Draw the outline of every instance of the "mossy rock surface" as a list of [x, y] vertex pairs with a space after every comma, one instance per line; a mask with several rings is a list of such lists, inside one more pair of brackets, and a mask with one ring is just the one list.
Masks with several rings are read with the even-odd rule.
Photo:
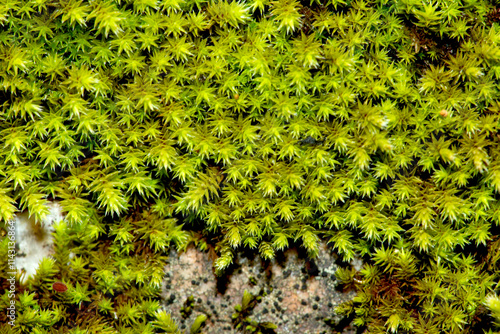
[[[471, 333], [498, 330], [500, 234], [500, 94], [500, 32], [498, 3], [486, 0], [448, 1], [320, 1], [90, 0], [6, 0], [0, 2], [0, 217], [2, 223], [0, 255], [1, 287], [5, 289], [0, 306], [16, 305], [16, 326], [1, 325], [4, 331], [18, 333], [175, 333], [181, 331], [160, 298], [169, 251], [195, 247], [210, 255], [216, 275], [222, 275], [233, 266], [239, 252], [252, 251], [268, 262], [289, 248], [298, 247], [313, 261], [325, 242], [336, 255], [342, 268], [336, 274], [345, 289], [356, 291], [357, 297], [333, 310], [331, 319], [342, 314], [362, 332]], [[13, 216], [23, 212], [39, 223], [48, 215], [51, 200], [60, 203], [64, 220], [55, 224], [53, 258], [42, 261], [36, 275], [19, 285], [11, 296], [10, 272], [14, 271]], [[57, 295], [52, 288], [56, 281], [69, 288]], [[354, 269], [346, 264], [359, 257], [365, 265]], [[238, 315], [249, 331], [262, 329]], [[200, 317], [192, 331], [199, 332], [201, 322]], [[0, 314], [2, 324], [10, 319]]]

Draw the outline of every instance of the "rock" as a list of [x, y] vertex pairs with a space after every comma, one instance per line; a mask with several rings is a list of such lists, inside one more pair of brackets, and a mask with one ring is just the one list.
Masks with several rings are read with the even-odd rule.
[[[190, 325], [200, 313], [206, 313], [208, 318], [203, 333], [210, 334], [229, 333], [227, 327], [232, 326], [231, 317], [235, 306], [241, 303], [243, 291], [247, 290], [255, 296], [261, 294], [262, 298], [250, 314], [251, 319], [261, 322], [271, 322], [277, 325], [276, 333], [301, 334], [327, 332], [330, 328], [323, 319], [335, 317], [333, 306], [352, 298], [354, 293], [342, 293], [335, 290], [335, 283], [329, 277], [335, 273], [337, 268], [334, 257], [325, 244], [321, 246], [317, 259], [310, 260], [299, 250], [292, 248], [281, 254], [279, 261], [273, 260], [265, 264], [256, 253], [250, 256], [242, 253], [236, 255], [233, 270], [220, 278], [216, 278], [212, 270], [213, 263], [208, 254], [191, 247], [183, 253], [171, 252], [166, 271], [170, 273], [171, 286], [177, 297], [174, 302], [166, 307], [174, 317], [181, 318], [182, 302], [192, 294], [197, 302], [193, 309], [193, 313], [185, 322]], [[166, 282], [163, 287], [163, 297], [167, 302], [172, 291], [167, 289]], [[197, 282], [194, 286], [191, 281]]]

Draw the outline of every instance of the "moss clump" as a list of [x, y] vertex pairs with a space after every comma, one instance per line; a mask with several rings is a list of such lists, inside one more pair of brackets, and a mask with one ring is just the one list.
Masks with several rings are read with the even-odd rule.
[[276, 325], [270, 322], [259, 322], [251, 319], [250, 316], [253, 309], [260, 300], [261, 296], [255, 296], [245, 290], [243, 295], [241, 304], [235, 305], [235, 311], [232, 315], [233, 325], [234, 323], [235, 328], [240, 330], [244, 333], [274, 334], [277, 327]]
[[[317, 254], [319, 239], [326, 239], [346, 262], [359, 255], [367, 265], [359, 272], [343, 270], [339, 274], [345, 284], [359, 289], [357, 298], [340, 309], [371, 332], [472, 332], [494, 326], [482, 304], [496, 314], [494, 291], [498, 292], [500, 203], [499, 115], [500, 39], [497, 4], [486, 0], [464, 1], [300, 1], [110, 0], [9, 0], [0, 2], [0, 101], [0, 218], [4, 225], [0, 254], [1, 287], [8, 288], [9, 222], [17, 211], [26, 210], [39, 221], [48, 214], [47, 203], [57, 199], [63, 208], [66, 220], [56, 226], [54, 259], [43, 262], [36, 276], [17, 288], [17, 326], [2, 325], [7, 331], [32, 333], [61, 332], [177, 332], [176, 325], [160, 306], [158, 296], [166, 252], [171, 247], [182, 249], [192, 242], [216, 255], [215, 268], [219, 273], [231, 264], [236, 248], [256, 249], [267, 260], [296, 241], [313, 257]], [[50, 287], [58, 280], [68, 285], [66, 293], [54, 296]], [[11, 302], [7, 291], [0, 300], [2, 308]]]

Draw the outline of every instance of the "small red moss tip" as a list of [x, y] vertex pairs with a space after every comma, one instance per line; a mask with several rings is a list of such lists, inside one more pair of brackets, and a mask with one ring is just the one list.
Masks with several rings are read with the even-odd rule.
[[53, 289], [58, 292], [64, 292], [68, 290], [68, 288], [64, 283], [60, 282], [55, 282], [52, 286]]

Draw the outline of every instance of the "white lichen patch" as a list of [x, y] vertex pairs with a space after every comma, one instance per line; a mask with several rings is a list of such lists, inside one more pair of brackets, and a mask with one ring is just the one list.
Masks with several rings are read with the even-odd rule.
[[49, 213], [41, 223], [36, 223], [33, 217], [30, 218], [27, 211], [19, 214], [15, 217], [16, 231], [16, 249], [17, 247], [16, 264], [17, 270], [24, 271], [23, 281], [36, 273], [39, 264], [42, 259], [50, 256], [52, 250], [53, 240], [52, 241], [53, 224], [63, 219], [60, 205], [56, 202], [52, 202], [49, 206]]

